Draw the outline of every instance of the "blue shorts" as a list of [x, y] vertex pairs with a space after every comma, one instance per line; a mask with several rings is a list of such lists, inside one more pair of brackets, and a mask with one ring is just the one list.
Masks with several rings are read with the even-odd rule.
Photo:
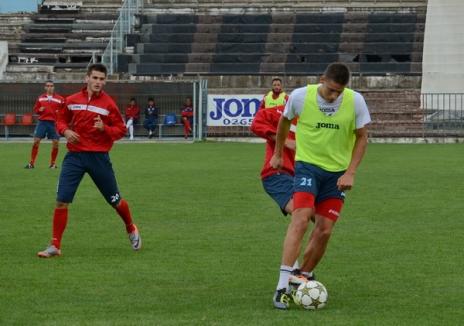
[[311, 164], [300, 161], [295, 162], [295, 171], [294, 186], [295, 192], [305, 192], [313, 194], [315, 198], [315, 203], [318, 203], [328, 199], [334, 198], [344, 200], [345, 198], [345, 192], [338, 190], [337, 183], [339, 177], [343, 175], [345, 171], [337, 172], [330, 172]]
[[289, 201], [292, 199], [294, 186], [294, 177], [288, 174], [284, 173], [279, 173], [267, 177], [262, 180], [263, 185], [264, 189], [269, 196], [278, 204], [283, 214], [286, 215], [288, 214], [285, 209]]
[[47, 137], [48, 139], [57, 140], [59, 139], [59, 135], [56, 131], [55, 122], [53, 121], [43, 120], [39, 120], [35, 129], [34, 133], [34, 137], [37, 138], [43, 139], [43, 138]]
[[62, 164], [57, 191], [57, 202], [71, 203], [79, 185], [85, 173], [88, 173], [99, 190], [109, 204], [113, 206], [117, 205], [121, 198], [110, 159], [108, 153], [96, 152], [68, 152], [65, 157]]

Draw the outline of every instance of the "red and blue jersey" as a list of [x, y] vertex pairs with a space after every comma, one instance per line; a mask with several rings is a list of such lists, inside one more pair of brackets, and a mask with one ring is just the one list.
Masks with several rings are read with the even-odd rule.
[[[58, 115], [57, 128], [58, 132], [63, 135], [65, 130], [69, 129], [77, 133], [81, 140], [75, 144], [67, 143], [67, 148], [72, 152], [108, 152], [115, 141], [123, 137], [126, 133], [126, 128], [123, 119], [119, 110], [113, 99], [103, 90], [89, 98], [86, 87], [79, 92], [67, 97], [66, 104], [62, 113]], [[95, 119], [99, 115], [104, 125], [104, 130], [101, 131], [94, 127]]]
[[[280, 172], [288, 173], [293, 176], [294, 174], [294, 163], [295, 151], [285, 147], [283, 153], [283, 165], [281, 170], [274, 169], [270, 164], [270, 161], [274, 153], [275, 145], [275, 141], [273, 138], [276, 134], [279, 121], [285, 107], [283, 106], [277, 106], [275, 107], [259, 109], [253, 120], [251, 127], [251, 131], [256, 135], [267, 140], [265, 154], [265, 159], [261, 174], [262, 179]], [[293, 140], [295, 139], [296, 121], [295, 119], [292, 123], [288, 138]]]
[[[39, 114], [38, 120], [43, 121], [51, 121], [55, 122], [57, 118], [57, 114], [63, 109], [65, 103], [65, 99], [61, 96], [55, 93], [52, 95], [48, 95], [45, 93], [40, 95], [37, 99], [33, 108], [34, 113]], [[43, 110], [40, 109], [43, 108]]]
[[184, 107], [181, 112], [181, 116], [184, 117], [189, 118], [193, 117], [193, 107], [189, 106], [184, 106]]

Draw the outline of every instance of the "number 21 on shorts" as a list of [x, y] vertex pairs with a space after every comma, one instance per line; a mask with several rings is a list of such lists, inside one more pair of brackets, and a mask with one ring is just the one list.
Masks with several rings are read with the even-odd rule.
[[312, 178], [301, 177], [300, 180], [300, 184], [298, 185], [303, 186], [311, 187], [312, 185]]

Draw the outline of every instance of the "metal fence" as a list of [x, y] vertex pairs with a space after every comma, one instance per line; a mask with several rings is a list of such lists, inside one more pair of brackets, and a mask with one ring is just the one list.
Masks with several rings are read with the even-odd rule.
[[424, 136], [448, 137], [464, 137], [464, 93], [425, 93], [421, 95], [421, 106], [423, 110]]
[[124, 52], [127, 43], [126, 40], [126, 35], [133, 33], [136, 24], [137, 16], [143, 8], [143, 0], [125, 0], [122, 6], [119, 10], [119, 16], [113, 28], [109, 42], [102, 56], [102, 61], [108, 68], [110, 74], [117, 72], [118, 62], [118, 55]]
[[[181, 108], [185, 97], [192, 97], [196, 108], [195, 123], [195, 139], [201, 139], [205, 137], [253, 137], [248, 126], [207, 126], [206, 117], [208, 111], [207, 90], [207, 80], [199, 80], [187, 82], [128, 82], [108, 83], [105, 88], [114, 98], [122, 112], [131, 97], [135, 97], [143, 111], [149, 97], [154, 97], [157, 105], [160, 109], [160, 118], [158, 122], [162, 123], [163, 116], [169, 113], [177, 114], [179, 124], [173, 128], [164, 128], [154, 132], [159, 138], [174, 137], [183, 137], [183, 132], [180, 117]], [[372, 111], [372, 122], [369, 128], [371, 137], [381, 138], [402, 137], [431, 137], [442, 138], [451, 137], [464, 138], [464, 93], [438, 93], [431, 94], [421, 94], [414, 107], [410, 106], [404, 106], [399, 114], [396, 110], [383, 109], [381, 113]], [[37, 95], [43, 92], [43, 84], [31, 83], [0, 83], [0, 126], [3, 125], [3, 115], [13, 112], [18, 116], [18, 126], [11, 128], [10, 136], [30, 136], [34, 128], [20, 126], [20, 116], [31, 112]], [[78, 84], [61, 84], [57, 83], [57, 91], [65, 96], [75, 92], [82, 86]], [[143, 113], [136, 130], [139, 136], [144, 136], [146, 133], [141, 124], [143, 117]], [[3, 126], [0, 129], [0, 137], [4, 135], [4, 130]]]
[[[147, 105], [148, 98], [154, 98], [156, 106], [159, 110], [159, 116], [154, 134], [155, 138], [164, 139], [184, 137], [181, 113], [186, 96], [192, 98], [195, 113], [192, 133], [189, 138], [197, 140], [204, 138], [205, 134], [204, 124], [206, 120], [205, 112], [207, 100], [207, 80], [192, 80], [179, 82], [110, 82], [106, 84], [105, 91], [112, 96], [123, 114], [130, 99], [135, 98], [141, 110], [140, 119], [135, 126], [135, 136], [144, 137], [149, 133], [143, 128], [144, 114], [144, 109]], [[32, 136], [38, 116], [34, 116], [34, 124], [24, 125], [21, 119], [27, 113], [32, 113], [32, 109], [39, 94], [43, 93], [43, 83], [0, 83], [0, 137], [4, 138], [8, 132], [10, 137], [17, 137]], [[83, 84], [71, 83], [56, 83], [56, 92], [62, 95], [66, 96], [76, 92], [81, 88]], [[15, 113], [17, 122], [10, 126], [5, 126], [4, 116], [9, 113]], [[168, 125], [163, 122], [166, 115], [176, 115], [176, 125]]]

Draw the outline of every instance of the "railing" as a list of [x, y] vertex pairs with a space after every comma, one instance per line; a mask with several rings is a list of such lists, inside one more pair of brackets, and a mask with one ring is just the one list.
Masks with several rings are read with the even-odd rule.
[[454, 136], [464, 136], [464, 93], [425, 93], [421, 95], [421, 106], [423, 110], [424, 124], [424, 134], [441, 134], [445, 136], [451, 135]]
[[120, 11], [119, 16], [113, 28], [109, 42], [102, 56], [102, 61], [108, 68], [109, 75], [117, 72], [118, 62], [118, 55], [123, 52], [123, 51], [126, 46], [126, 35], [133, 32], [136, 24], [136, 15], [139, 14], [143, 6], [143, 0], [125, 0], [123, 6], [118, 10]]

